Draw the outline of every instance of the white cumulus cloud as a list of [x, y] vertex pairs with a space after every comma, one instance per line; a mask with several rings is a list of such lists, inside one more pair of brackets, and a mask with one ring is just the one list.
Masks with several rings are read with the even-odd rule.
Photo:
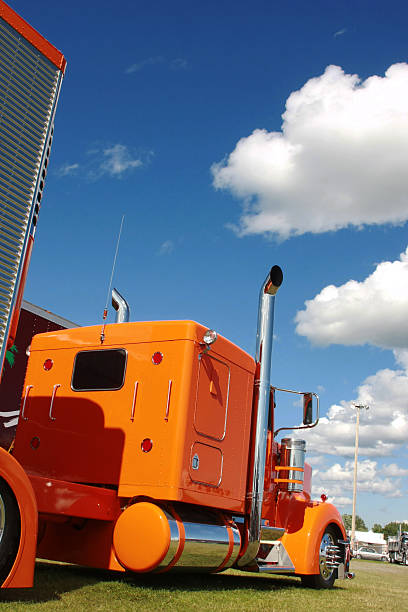
[[[408, 395], [408, 371], [384, 369], [369, 377], [360, 385], [356, 399], [352, 401], [344, 401], [331, 406], [326, 416], [321, 418], [317, 427], [309, 430], [302, 430], [301, 437], [306, 439], [308, 448], [312, 454], [324, 454], [349, 458], [354, 457], [355, 439], [356, 409], [354, 404], [369, 405], [369, 410], [360, 410], [359, 443], [359, 456], [375, 458], [392, 456], [408, 444], [408, 407], [406, 399]], [[390, 469], [388, 475], [403, 476], [402, 472], [397, 474], [397, 468]]]
[[408, 301], [408, 247], [398, 260], [383, 262], [377, 265], [373, 273], [361, 282], [351, 280], [340, 286], [328, 285], [311, 300], [306, 301], [305, 309], [296, 314], [297, 333], [307, 337], [312, 343], [323, 346], [334, 344], [353, 345], [372, 344], [380, 347], [398, 350], [396, 355], [402, 363], [408, 355], [400, 349], [408, 349], [408, 327], [407, 323]]
[[[346, 493], [352, 494], [354, 479], [354, 461], [349, 460], [343, 464], [339, 463], [335, 463], [325, 471], [319, 470], [315, 470], [313, 474], [313, 488], [312, 490], [313, 496], [319, 497], [323, 492], [329, 496], [329, 500], [340, 506], [349, 505], [352, 500]], [[366, 459], [358, 462], [357, 479], [359, 492], [369, 492], [390, 498], [396, 498], [403, 497], [400, 488], [400, 480], [388, 476], [384, 477], [376, 461]]]
[[292, 93], [287, 100], [281, 132], [269, 132], [264, 129], [256, 129], [250, 136], [242, 138], [228, 158], [212, 167], [214, 186], [219, 189], [225, 189], [244, 202], [244, 210], [237, 229], [242, 234], [272, 233], [283, 239], [308, 232], [317, 233], [353, 226], [390, 223], [399, 224], [408, 219], [408, 174], [406, 170], [406, 161], [408, 157], [408, 63], [390, 65], [384, 77], [373, 75], [362, 82], [357, 75], [346, 74], [339, 66], [328, 66], [322, 75], [311, 79], [299, 90]]

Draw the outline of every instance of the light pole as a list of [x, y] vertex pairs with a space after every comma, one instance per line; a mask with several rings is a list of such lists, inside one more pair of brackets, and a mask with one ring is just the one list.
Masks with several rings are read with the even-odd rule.
[[356, 507], [357, 478], [358, 447], [359, 439], [359, 424], [360, 410], [364, 408], [364, 409], [368, 410], [370, 406], [361, 404], [357, 405], [353, 404], [357, 411], [356, 416], [355, 446], [354, 471], [353, 496], [352, 516], [351, 539], [351, 550], [354, 550], [355, 531]]

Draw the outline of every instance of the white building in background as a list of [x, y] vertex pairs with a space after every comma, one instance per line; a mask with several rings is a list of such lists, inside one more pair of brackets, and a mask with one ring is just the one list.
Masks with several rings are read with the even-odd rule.
[[[382, 533], [376, 533], [370, 530], [366, 532], [362, 531], [355, 531], [355, 541], [354, 550], [358, 549], [359, 547], [368, 545], [374, 547], [377, 552], [381, 553], [385, 553], [387, 549], [387, 543]], [[351, 533], [350, 529], [347, 533], [350, 538]]]

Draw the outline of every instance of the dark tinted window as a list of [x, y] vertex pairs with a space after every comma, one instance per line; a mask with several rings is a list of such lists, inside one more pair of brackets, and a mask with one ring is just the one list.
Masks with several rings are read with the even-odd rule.
[[77, 354], [75, 360], [72, 381], [72, 388], [77, 391], [94, 390], [114, 390], [123, 387], [126, 365], [126, 351], [123, 349], [84, 351]]

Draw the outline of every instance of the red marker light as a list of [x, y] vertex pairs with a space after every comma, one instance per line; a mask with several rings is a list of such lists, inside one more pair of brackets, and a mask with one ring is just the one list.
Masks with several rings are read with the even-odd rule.
[[36, 437], [33, 437], [30, 443], [31, 447], [35, 450], [39, 448], [40, 444], [40, 440], [39, 437], [35, 436]]
[[49, 371], [53, 366], [53, 360], [51, 359], [46, 359], [43, 365], [43, 367], [45, 371]]
[[154, 365], [158, 365], [162, 362], [163, 358], [163, 354], [160, 352], [155, 352], [152, 357], [152, 361]]
[[151, 451], [153, 444], [152, 440], [150, 438], [146, 438], [142, 441], [141, 446], [142, 451], [146, 453]]
[[327, 499], [327, 495], [323, 493], [322, 495], [321, 493], [321, 498], [322, 502], [325, 502]]

